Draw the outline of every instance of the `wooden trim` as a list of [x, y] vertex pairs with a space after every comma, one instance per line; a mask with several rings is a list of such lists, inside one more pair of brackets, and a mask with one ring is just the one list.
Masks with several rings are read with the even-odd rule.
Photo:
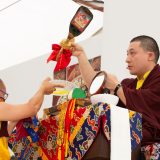
[[[74, 2], [79, 3], [86, 6], [91, 7], [93, 9], [98, 10], [102, 12], [103, 12], [104, 8], [105, 7], [100, 7], [96, 5], [90, 3], [83, 0], [73, 0]], [[94, 2], [94, 1], [93, 0], [93, 2]]]

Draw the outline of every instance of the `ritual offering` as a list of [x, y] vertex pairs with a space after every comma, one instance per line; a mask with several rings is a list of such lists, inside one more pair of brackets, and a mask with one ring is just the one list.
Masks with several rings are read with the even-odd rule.
[[65, 84], [65, 87], [63, 88], [57, 88], [55, 89], [57, 90], [53, 91], [53, 95], [58, 96], [63, 96], [68, 95], [71, 90], [74, 90], [72, 89], [79, 87], [77, 85], [71, 82], [64, 80], [53, 80], [53, 83]]
[[77, 11], [73, 18], [72, 19], [70, 23], [69, 32], [68, 39], [72, 39], [72, 38], [80, 35], [86, 28], [89, 24], [93, 18], [93, 14], [91, 13], [89, 9], [83, 6], [81, 6]]
[[54, 72], [59, 71], [62, 69], [66, 68], [70, 62], [72, 53], [71, 49], [71, 45], [74, 41], [74, 37], [79, 36], [86, 28], [89, 24], [93, 18], [93, 14], [91, 13], [89, 9], [83, 6], [80, 6], [76, 13], [72, 19], [70, 23], [68, 37], [67, 35], [67, 39], [61, 41], [60, 44], [52, 44], [52, 49], [53, 51], [47, 60], [47, 63], [51, 61], [57, 61], [57, 63], [55, 67]]
[[77, 99], [81, 99], [86, 98], [86, 94], [85, 91], [80, 88], [74, 88], [74, 89], [70, 91], [68, 95], [68, 99], [73, 99], [73, 98]]

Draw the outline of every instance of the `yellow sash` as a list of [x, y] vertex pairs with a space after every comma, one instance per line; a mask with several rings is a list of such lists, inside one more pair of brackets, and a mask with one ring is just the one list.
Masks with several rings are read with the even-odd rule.
[[8, 149], [8, 145], [7, 138], [5, 137], [0, 137], [0, 160], [10, 160], [10, 154]]
[[146, 79], [150, 73], [152, 71], [149, 71], [145, 73], [142, 79], [140, 79], [136, 78], [138, 79], [136, 88], [137, 90], [142, 87], [143, 84]]

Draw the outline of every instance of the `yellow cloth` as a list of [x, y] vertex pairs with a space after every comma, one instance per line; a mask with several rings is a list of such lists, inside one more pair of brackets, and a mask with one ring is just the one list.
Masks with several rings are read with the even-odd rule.
[[6, 137], [0, 137], [0, 160], [10, 160], [10, 154], [8, 148], [8, 142]]
[[66, 95], [67, 95], [69, 94], [69, 90], [67, 90], [63, 88], [57, 88], [55, 89], [57, 90], [53, 91], [53, 95], [61, 96]]
[[150, 73], [152, 71], [149, 71], [144, 74], [142, 79], [138, 79], [137, 83], [136, 88], [137, 89], [141, 88], [144, 82]]

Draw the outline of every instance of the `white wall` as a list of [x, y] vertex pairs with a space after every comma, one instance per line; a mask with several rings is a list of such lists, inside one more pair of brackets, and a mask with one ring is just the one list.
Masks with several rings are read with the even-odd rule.
[[129, 75], [127, 70], [126, 69], [126, 65], [125, 61], [127, 48], [129, 44], [129, 42], [133, 37], [144, 34], [146, 35], [153, 36], [156, 40], [160, 47], [160, 23], [159, 19], [160, 11], [160, 1], [158, 0], [120, 0], [122, 1], [114, 0], [106, 0], [105, 3], [104, 26], [103, 51], [103, 68], [108, 71], [115, 74], [121, 79]]

